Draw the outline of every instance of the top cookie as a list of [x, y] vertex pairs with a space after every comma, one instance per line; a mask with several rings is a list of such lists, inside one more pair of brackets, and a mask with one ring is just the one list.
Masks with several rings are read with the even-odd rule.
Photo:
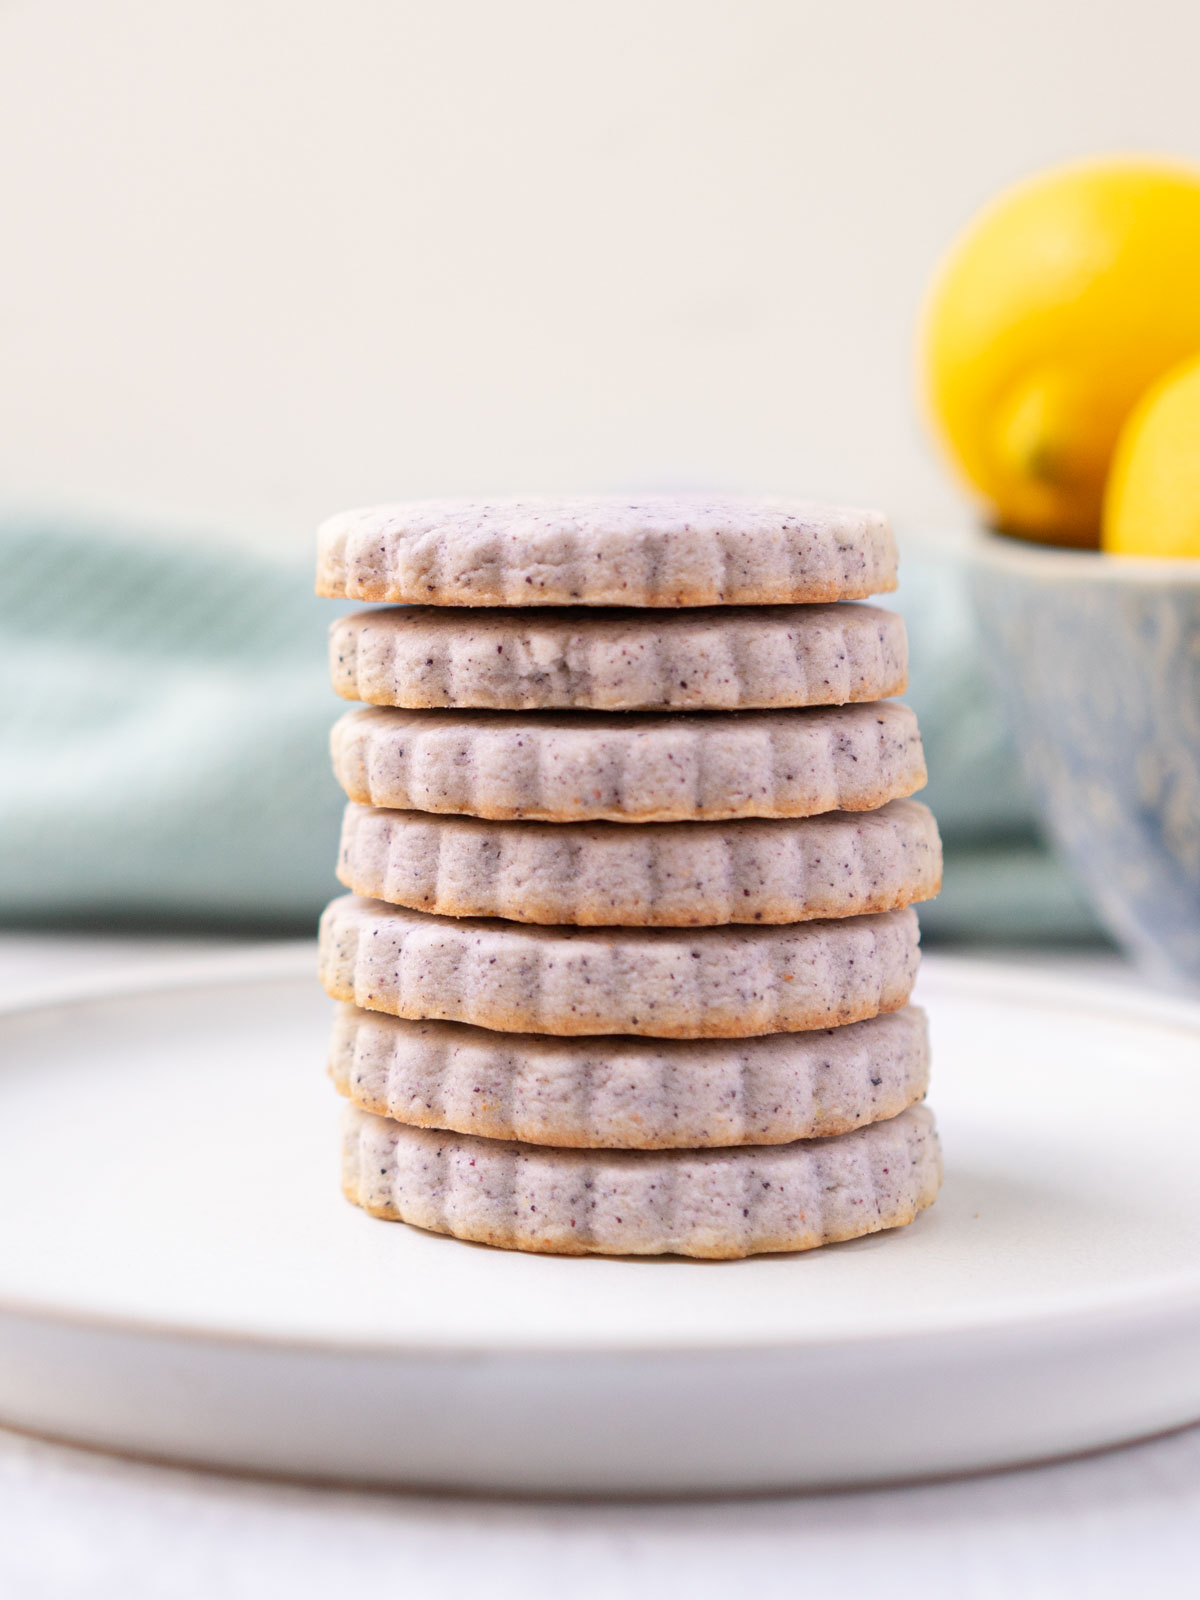
[[896, 550], [889, 526], [882, 513], [789, 501], [693, 496], [647, 496], [635, 498], [549, 498], [485, 501], [428, 501], [346, 511], [327, 520], [318, 532], [317, 593], [331, 597], [432, 605], [485, 606], [616, 605], [648, 607], [810, 603], [862, 598], [896, 588]]

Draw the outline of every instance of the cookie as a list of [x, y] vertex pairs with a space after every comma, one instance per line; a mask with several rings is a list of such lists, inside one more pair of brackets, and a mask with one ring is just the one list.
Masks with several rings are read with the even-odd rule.
[[655, 1041], [621, 1037], [566, 1039], [507, 1033], [439, 1021], [410, 1021], [342, 1004], [335, 1018], [329, 1075], [339, 1091], [361, 1108], [406, 1124], [547, 1146], [654, 1149], [774, 1144], [842, 1134], [867, 1123], [891, 1118], [925, 1095], [930, 1052], [924, 1014], [913, 1005], [844, 1027], [739, 1040]]
[[675, 1254], [723, 1260], [764, 1252], [801, 1250], [906, 1224], [934, 1201], [941, 1180], [940, 1153], [932, 1113], [922, 1105], [836, 1138], [704, 1151], [584, 1151], [489, 1140], [470, 1135], [410, 1127], [348, 1106], [343, 1127], [343, 1189], [349, 1199], [378, 1217], [402, 1220], [437, 1233], [511, 1249], [558, 1254]]
[[785, 923], [890, 910], [932, 897], [941, 885], [941, 848], [936, 824], [928, 808], [913, 800], [896, 800], [872, 812], [834, 812], [805, 819], [643, 824], [504, 822], [348, 805], [344, 818], [337, 872], [342, 884], [361, 896], [452, 917], [475, 916], [551, 925], [688, 927], [744, 923]]
[[566, 713], [524, 714], [369, 708], [347, 713], [334, 725], [331, 742], [335, 776], [352, 801], [393, 809], [462, 814], [501, 820], [650, 822], [753, 817], [801, 817], [835, 810], [868, 811], [918, 790], [927, 778], [915, 715], [901, 703], [878, 702], [863, 706], [732, 713]]
[[912, 910], [772, 927], [675, 930], [546, 928], [482, 919], [450, 919], [346, 895], [325, 908], [320, 927], [320, 976], [330, 996], [393, 1015], [459, 1021], [504, 1031], [575, 1035], [621, 1033], [671, 1038], [731, 1038], [836, 1026], [897, 1009], [909, 999], [919, 959], [917, 919]]
[[846, 604], [672, 611], [665, 614], [642, 610], [542, 611], [527, 609], [479, 611], [468, 615], [430, 607], [374, 610], [345, 616], [331, 625], [330, 662], [333, 686], [344, 698], [409, 709], [444, 708], [498, 710], [588, 709], [604, 711], [778, 708], [870, 702], [904, 692], [908, 674], [904, 622], [898, 614], [875, 607]]
[[812, 505], [802, 502], [693, 496], [650, 496], [631, 498], [574, 498], [473, 501], [430, 501], [352, 510], [330, 518], [319, 530], [317, 592], [324, 596], [432, 605], [491, 606], [603, 605], [673, 607], [810, 603], [862, 598], [896, 587], [896, 547], [886, 520], [880, 512]]

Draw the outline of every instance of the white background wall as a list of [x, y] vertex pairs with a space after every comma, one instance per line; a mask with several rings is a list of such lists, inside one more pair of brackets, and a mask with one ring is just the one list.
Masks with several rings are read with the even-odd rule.
[[1005, 0], [827, 0], [192, 0], [0, 0], [0, 500], [117, 514], [307, 545], [313, 521], [339, 504], [429, 493], [695, 486], [791, 491], [884, 504], [908, 525], [953, 517], [959, 503], [926, 445], [913, 401], [910, 342], [921, 290], [944, 244], [988, 193], [1031, 168], [1100, 149], [1155, 149], [1200, 159], [1200, 6], [1193, 0]]

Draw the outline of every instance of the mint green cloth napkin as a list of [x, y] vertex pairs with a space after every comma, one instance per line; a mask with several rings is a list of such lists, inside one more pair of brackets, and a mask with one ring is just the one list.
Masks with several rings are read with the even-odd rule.
[[100, 531], [0, 522], [0, 761], [0, 915], [5, 921], [186, 923], [286, 929], [306, 927], [337, 887], [333, 872], [342, 802], [329, 770], [328, 730], [343, 705], [328, 686], [325, 635], [335, 607], [314, 597], [308, 566], [195, 544], [143, 542]]
[[[146, 541], [105, 530], [11, 517], [0, 520], [0, 915], [6, 923], [195, 926], [287, 931], [311, 927], [323, 903], [339, 890], [332, 872], [343, 800], [328, 769], [328, 729], [344, 706], [327, 685], [326, 631], [342, 607], [313, 597], [311, 558], [284, 559], [197, 543]], [[952, 562], [906, 554], [899, 606], [909, 621], [912, 656], [911, 703], [919, 714], [932, 777], [926, 797], [938, 815], [948, 850], [944, 896], [921, 912], [926, 934], [976, 939], [1092, 936], [1096, 928], [1067, 875], [1041, 845], [977, 652], [960, 573]]]

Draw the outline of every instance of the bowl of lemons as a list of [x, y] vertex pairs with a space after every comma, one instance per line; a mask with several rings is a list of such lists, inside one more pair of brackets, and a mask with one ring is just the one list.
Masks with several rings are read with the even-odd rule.
[[948, 458], [979, 505], [981, 528], [970, 543], [971, 589], [983, 642], [1025, 771], [1049, 834], [1076, 871], [1103, 923], [1140, 962], [1162, 980], [1200, 990], [1200, 171], [1156, 161], [1102, 161], [1052, 171], [1009, 190], [978, 215], [948, 255], [929, 293], [920, 339], [926, 409]]

